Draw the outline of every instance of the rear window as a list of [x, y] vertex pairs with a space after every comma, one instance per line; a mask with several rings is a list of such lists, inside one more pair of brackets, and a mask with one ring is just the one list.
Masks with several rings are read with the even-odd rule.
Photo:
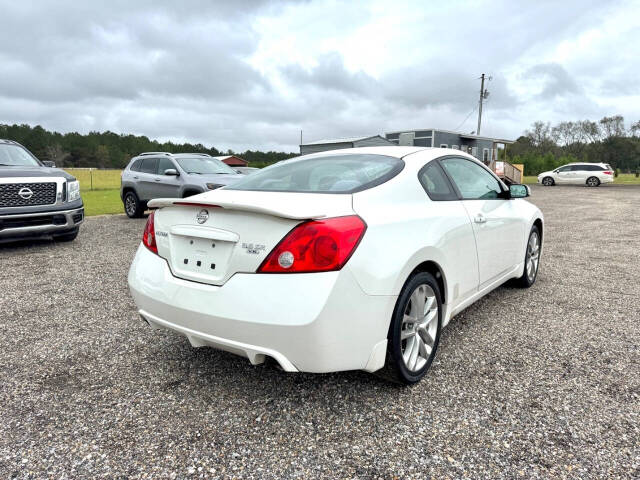
[[589, 164], [585, 165], [580, 165], [574, 170], [583, 171], [602, 171], [603, 169], [601, 166], [592, 164]]
[[404, 162], [400, 159], [381, 155], [363, 154], [349, 154], [317, 157], [303, 160], [285, 161], [257, 172], [224, 189], [233, 190], [296, 192], [327, 193], [354, 193], [382, 184], [397, 175], [404, 168]]
[[144, 173], [150, 173], [155, 174], [156, 172], [157, 159], [153, 158], [144, 158], [142, 161], [141, 168], [140, 166], [140, 171]]
[[140, 167], [142, 162], [142, 159], [139, 159], [135, 161], [131, 164], [130, 170], [135, 171], [140, 171]]

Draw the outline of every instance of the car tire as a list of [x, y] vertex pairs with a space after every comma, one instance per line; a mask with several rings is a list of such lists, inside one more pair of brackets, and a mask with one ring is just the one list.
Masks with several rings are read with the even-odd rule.
[[542, 185], [547, 186], [553, 186], [555, 183], [554, 179], [551, 177], [547, 176], [542, 179]]
[[79, 233], [79, 228], [74, 229], [74, 230], [60, 234], [54, 234], [53, 237], [54, 241], [61, 242], [70, 242], [74, 240], [75, 240]]
[[589, 177], [586, 181], [586, 185], [590, 187], [596, 187], [600, 185], [600, 181], [597, 177], [591, 176], [593, 177]]
[[388, 335], [387, 352], [385, 366], [375, 374], [389, 380], [406, 385], [415, 384], [424, 377], [431, 365], [439, 343], [442, 321], [442, 306], [441, 295], [438, 283], [434, 276], [426, 272], [419, 272], [410, 277], [403, 288], [397, 301], [391, 321]]
[[539, 267], [541, 248], [541, 239], [538, 227], [534, 225], [531, 230], [525, 249], [524, 269], [522, 276], [516, 279], [515, 285], [521, 288], [529, 288], [535, 283]]
[[144, 206], [137, 196], [134, 191], [128, 191], [125, 195], [123, 200], [125, 212], [129, 218], [141, 218], [144, 213]]
[[202, 192], [191, 190], [187, 190], [189, 191], [185, 191], [182, 198], [187, 198], [191, 196], [193, 196], [202, 193]]

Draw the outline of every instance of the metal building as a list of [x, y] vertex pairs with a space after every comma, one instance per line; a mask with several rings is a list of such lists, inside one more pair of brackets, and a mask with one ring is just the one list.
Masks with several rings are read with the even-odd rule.
[[386, 133], [385, 137], [395, 145], [449, 148], [462, 150], [472, 155], [483, 162], [488, 165], [498, 160], [498, 146], [511, 144], [515, 141], [474, 135], [444, 130], [430, 129], [421, 129], [419, 130], [406, 130]]
[[300, 153], [301, 155], [346, 148], [395, 145], [398, 144], [388, 140], [379, 135], [373, 136], [357, 137], [321, 140], [300, 145]]

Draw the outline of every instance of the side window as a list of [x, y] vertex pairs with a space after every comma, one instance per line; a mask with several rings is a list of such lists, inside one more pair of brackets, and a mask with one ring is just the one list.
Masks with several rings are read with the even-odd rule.
[[155, 174], [156, 172], [157, 159], [153, 158], [143, 158], [140, 170], [142, 173], [146, 173]]
[[131, 171], [140, 171], [141, 163], [142, 163], [142, 159], [139, 159], [134, 162], [133, 163], [130, 168]]
[[572, 171], [584, 171], [589, 170], [588, 166], [582, 165], [573, 165], [571, 168]]
[[463, 199], [494, 199], [498, 198], [502, 191], [499, 181], [488, 171], [484, 168], [469, 160], [458, 158], [447, 158], [441, 161], [443, 167], [458, 189]]
[[570, 166], [566, 166], [558, 169], [558, 172], [566, 172], [571, 171], [572, 167]]
[[423, 187], [430, 198], [435, 201], [454, 200], [458, 199], [441, 167], [434, 160], [422, 168], [418, 174], [418, 178]]
[[175, 165], [173, 163], [170, 159], [166, 158], [161, 158], [159, 159], [158, 160], [158, 166], [157, 173], [160, 175], [164, 175], [165, 170], [170, 169], [176, 169]]

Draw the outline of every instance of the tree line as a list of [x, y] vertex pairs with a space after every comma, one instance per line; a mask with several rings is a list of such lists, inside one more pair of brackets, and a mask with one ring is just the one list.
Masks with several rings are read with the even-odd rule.
[[640, 121], [631, 124], [629, 128], [625, 128], [624, 116], [618, 115], [609, 117], [604, 117], [598, 121], [583, 120], [577, 121], [563, 121], [553, 126], [548, 122], [537, 121], [513, 144], [507, 146], [506, 153], [511, 163], [524, 164], [525, 175], [536, 175], [544, 171], [551, 170], [567, 163], [578, 162], [609, 163], [617, 172], [634, 173], [640, 170]]
[[124, 168], [132, 157], [147, 151], [206, 153], [214, 156], [235, 154], [250, 162], [250, 166], [264, 166], [297, 155], [293, 153], [270, 151], [266, 152], [249, 150], [235, 153], [230, 150], [223, 152], [213, 147], [208, 147], [202, 144], [163, 142], [152, 140], [145, 136], [119, 134], [109, 131], [84, 134], [73, 132], [64, 134], [49, 131], [40, 126], [0, 124], [0, 138], [17, 141], [28, 149], [40, 160], [53, 161], [59, 167]]

